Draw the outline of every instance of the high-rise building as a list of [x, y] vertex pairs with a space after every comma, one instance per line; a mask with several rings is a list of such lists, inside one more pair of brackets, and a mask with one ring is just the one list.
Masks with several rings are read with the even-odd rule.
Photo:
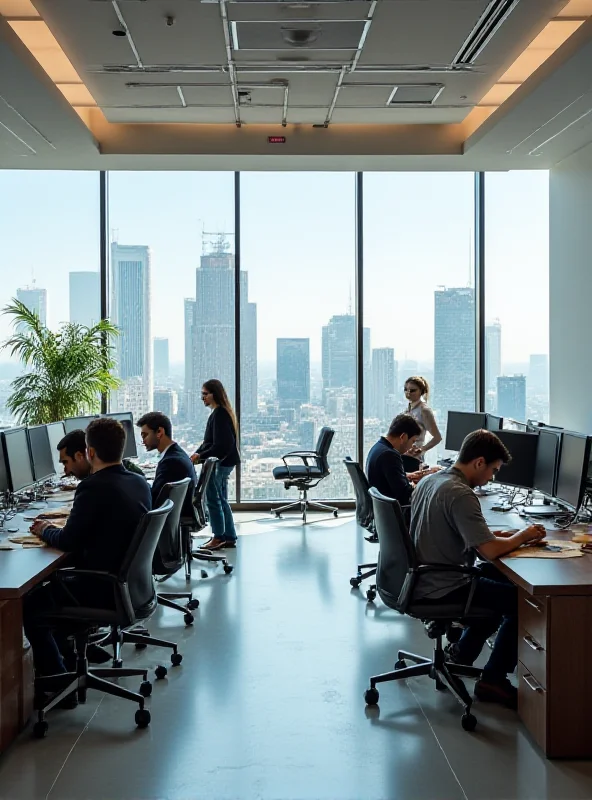
[[154, 374], [155, 378], [165, 379], [169, 377], [169, 339], [158, 337], [153, 339], [153, 354]]
[[350, 314], [333, 316], [327, 325], [322, 327], [322, 370], [323, 390], [338, 388], [356, 388], [356, 333], [355, 316]]
[[502, 374], [501, 357], [501, 325], [498, 319], [485, 327], [485, 359], [486, 391], [495, 390], [497, 385], [497, 378]]
[[526, 421], [526, 378], [523, 374], [513, 376], [498, 376], [497, 381], [497, 412], [500, 416], [522, 422]]
[[99, 322], [101, 318], [100, 273], [89, 271], [74, 271], [69, 273], [69, 319], [71, 323], [76, 323], [91, 328]]
[[448, 410], [470, 411], [475, 409], [475, 305], [474, 290], [470, 288], [439, 288], [435, 292], [434, 396], [433, 405], [437, 412], [437, 419], [445, 421]]
[[372, 394], [373, 390], [372, 381], [372, 361], [371, 338], [371, 329], [366, 327], [363, 330], [363, 401], [364, 415], [367, 417], [373, 413], [372, 404]]
[[547, 354], [531, 354], [529, 361], [529, 368], [528, 381], [529, 391], [535, 394], [545, 397], [549, 396], [549, 358]]
[[[258, 384], [257, 359], [257, 303], [248, 302], [247, 296], [241, 296], [241, 415], [243, 419], [248, 416], [254, 417], [257, 412]], [[241, 275], [241, 292], [248, 292], [248, 276], [245, 270]]]
[[151, 293], [150, 252], [148, 247], [143, 245], [122, 245], [114, 241], [111, 245], [111, 320], [119, 330], [119, 336], [115, 339], [116, 374], [122, 382], [121, 387], [112, 394], [112, 406], [115, 411], [132, 411], [134, 418], [150, 410], [153, 402], [153, 376], [151, 322]]
[[395, 383], [395, 361], [393, 348], [377, 348], [372, 350], [372, 384], [373, 388], [372, 399], [373, 416], [384, 422], [389, 421], [394, 417], [395, 395], [396, 388]]
[[178, 411], [178, 397], [176, 391], [169, 389], [155, 389], [154, 393], [153, 410], [162, 412], [171, 419], [177, 415]]
[[182, 402], [182, 418], [184, 422], [190, 422], [194, 417], [199, 396], [194, 396], [193, 374], [194, 354], [194, 344], [193, 329], [196, 301], [190, 298], [184, 298], [184, 305], [184, 388]]
[[42, 325], [47, 325], [47, 290], [33, 286], [31, 287], [18, 288], [16, 294], [16, 299], [25, 305], [31, 311], [36, 312]]
[[276, 366], [277, 388], [277, 398], [280, 406], [288, 406], [299, 407], [310, 402], [310, 340], [306, 338], [277, 338], [277, 359]]

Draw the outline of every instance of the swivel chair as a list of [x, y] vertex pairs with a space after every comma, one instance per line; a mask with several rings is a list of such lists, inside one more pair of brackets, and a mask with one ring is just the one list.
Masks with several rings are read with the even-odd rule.
[[[454, 622], [462, 621], [466, 623], [476, 619], [490, 618], [495, 615], [489, 609], [473, 607], [471, 603], [471, 592], [465, 604], [447, 602], [445, 597], [431, 601], [413, 599], [413, 592], [419, 577], [428, 572], [455, 573], [459, 576], [476, 577], [479, 572], [473, 568], [439, 564], [419, 564], [411, 537], [408, 532], [399, 503], [371, 488], [370, 493], [372, 499], [380, 549], [377, 573], [377, 591], [384, 603], [398, 612], [427, 623], [428, 636], [434, 640], [434, 650], [432, 659], [400, 649], [394, 671], [371, 677], [370, 687], [365, 693], [365, 703], [370, 706], [377, 705], [380, 696], [375, 686], [379, 683], [426, 675], [433, 679], [437, 690], [449, 689], [464, 709], [461, 721], [463, 729], [473, 732], [478, 721], [471, 712], [472, 700], [461, 678], [480, 678], [481, 670], [471, 666], [460, 665], [446, 660], [446, 654], [442, 646], [442, 639]], [[406, 661], [411, 661], [414, 666], [407, 666]]]
[[[284, 512], [298, 508], [302, 514], [303, 523], [306, 524], [308, 508], [332, 512], [334, 516], [338, 516], [337, 508], [315, 501], [308, 501], [308, 491], [316, 486], [330, 474], [330, 470], [327, 456], [336, 431], [328, 427], [323, 427], [320, 431], [315, 451], [293, 451], [284, 455], [282, 459], [284, 466], [273, 468], [273, 476], [275, 480], [283, 481], [286, 490], [295, 487], [299, 492], [299, 500], [270, 511], [279, 519]], [[288, 464], [288, 459], [300, 459], [301, 464], [292, 465]]]
[[[371, 535], [364, 537], [368, 542], [378, 543], [375, 527], [374, 516], [368, 481], [359, 463], [355, 462], [348, 456], [344, 460], [344, 464], [352, 481], [354, 489], [356, 504], [356, 521], [363, 528], [369, 531]], [[356, 576], [350, 578], [350, 585], [355, 589], [359, 588], [362, 581], [375, 575], [377, 570], [377, 563], [358, 564]], [[376, 598], [376, 589], [373, 585], [366, 592], [367, 599], [371, 602]], [[364, 572], [361, 570], [369, 570]]]
[[[182, 659], [175, 644], [128, 632], [139, 620], [146, 620], [156, 611], [157, 601], [152, 572], [152, 561], [165, 521], [174, 504], [167, 500], [161, 507], [145, 514], [137, 527], [118, 574], [84, 569], [62, 569], [53, 574], [52, 580], [58, 582], [63, 596], [71, 599], [71, 605], [63, 605], [57, 610], [52, 610], [38, 617], [38, 621], [52, 628], [61, 628], [75, 637], [77, 658], [75, 671], [35, 678], [35, 690], [38, 718], [33, 730], [35, 736], [42, 739], [49, 728], [44, 715], [73, 692], [77, 692], [79, 702], [85, 703], [88, 689], [96, 689], [105, 693], [138, 703], [135, 720], [138, 727], [145, 728], [150, 724], [150, 713], [144, 706], [144, 698], [150, 696], [152, 689], [145, 669], [89, 668], [86, 653], [90, 634], [98, 627], [110, 626], [117, 656], [122, 641], [135, 641], [166, 646], [173, 648], [172, 665], [179, 665]], [[110, 607], [82, 607], [75, 596], [76, 583], [83, 579], [85, 587], [95, 586], [98, 596], [111, 595]], [[141, 676], [143, 680], [138, 694], [104, 679]], [[48, 699], [44, 699], [45, 692], [54, 694]]]
[[[205, 548], [193, 547], [192, 535], [204, 529], [208, 523], [206, 504], [206, 491], [218, 461], [217, 457], [210, 457], [204, 461], [201, 470], [194, 493], [192, 505], [192, 515], [181, 517], [181, 528], [185, 557], [185, 575], [186, 581], [191, 581], [192, 561], [210, 562], [215, 564], [222, 563], [225, 574], [230, 574], [234, 568], [228, 561], [225, 556], [218, 555]], [[202, 570], [202, 578], [208, 578], [207, 572]]]

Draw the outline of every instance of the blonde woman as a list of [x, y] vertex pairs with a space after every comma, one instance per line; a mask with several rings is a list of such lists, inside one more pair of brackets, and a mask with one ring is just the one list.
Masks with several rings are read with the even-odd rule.
[[[429, 390], [429, 385], [426, 379], [420, 376], [411, 376], [406, 381], [404, 387], [405, 396], [408, 402], [407, 413], [411, 414], [418, 423], [422, 431], [409, 455], [424, 461], [425, 453], [434, 448], [443, 440], [432, 409], [428, 406]], [[426, 433], [429, 433], [431, 438], [426, 442]]]

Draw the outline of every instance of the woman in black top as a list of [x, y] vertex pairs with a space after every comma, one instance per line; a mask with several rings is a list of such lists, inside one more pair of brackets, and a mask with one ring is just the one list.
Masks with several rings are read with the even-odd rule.
[[234, 412], [222, 383], [215, 378], [205, 382], [202, 388], [202, 398], [204, 405], [212, 409], [206, 427], [204, 440], [191, 459], [194, 464], [213, 456], [219, 458], [206, 490], [206, 500], [212, 532], [212, 537], [203, 547], [213, 550], [236, 546], [237, 536], [231, 509], [228, 500], [228, 480], [233, 469], [240, 461], [237, 443], [238, 428]]

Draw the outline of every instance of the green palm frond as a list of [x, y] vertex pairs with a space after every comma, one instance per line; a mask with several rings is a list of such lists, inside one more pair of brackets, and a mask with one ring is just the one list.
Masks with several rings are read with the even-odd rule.
[[2, 312], [11, 317], [15, 332], [1, 347], [23, 363], [28, 370], [12, 382], [13, 391], [7, 401], [7, 406], [20, 423], [39, 424], [51, 422], [80, 414], [96, 412], [99, 408], [101, 394], [118, 388], [120, 382], [112, 373], [115, 366], [112, 341], [119, 331], [106, 319], [89, 328], [75, 323], [63, 324], [56, 333], [43, 325], [36, 313], [17, 300], [13, 300]]

